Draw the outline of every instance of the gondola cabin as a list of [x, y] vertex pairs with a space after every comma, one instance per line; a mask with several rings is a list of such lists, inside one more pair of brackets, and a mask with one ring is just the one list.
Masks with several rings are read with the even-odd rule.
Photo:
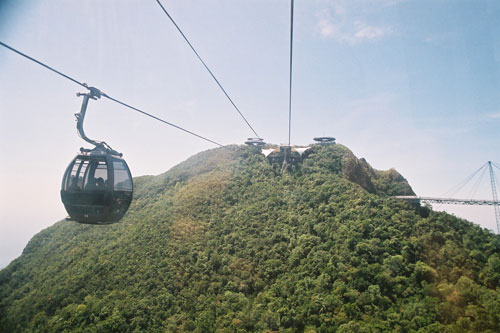
[[112, 154], [108, 151], [96, 148], [90, 151], [82, 149], [82, 153], [76, 156], [66, 169], [62, 182], [61, 199], [71, 220], [82, 223], [91, 224], [107, 224], [118, 222], [125, 214], [132, 200], [133, 190], [132, 176], [126, 162], [120, 156]]

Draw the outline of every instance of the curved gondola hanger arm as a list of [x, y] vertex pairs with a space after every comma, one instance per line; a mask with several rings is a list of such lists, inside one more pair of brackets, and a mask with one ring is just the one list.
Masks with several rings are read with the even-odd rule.
[[[87, 137], [83, 128], [83, 125], [89, 100], [90, 99], [96, 100], [100, 98], [103, 94], [100, 90], [94, 87], [90, 87], [84, 83], [82, 84], [90, 91], [87, 93], [77, 93], [77, 97], [83, 96], [82, 104], [80, 112], [75, 114], [77, 122], [77, 131], [79, 136], [84, 140], [95, 146], [94, 150], [104, 150], [105, 152], [109, 152], [114, 155], [122, 156], [122, 154], [112, 149], [106, 142], [94, 140]], [[83, 151], [90, 151], [83, 148], [80, 149]]]

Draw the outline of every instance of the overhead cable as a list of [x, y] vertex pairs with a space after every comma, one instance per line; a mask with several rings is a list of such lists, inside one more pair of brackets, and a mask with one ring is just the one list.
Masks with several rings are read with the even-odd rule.
[[294, 12], [294, 0], [291, 0], [291, 8], [290, 31], [290, 61], [289, 78], [289, 105], [288, 138], [288, 145], [292, 144], [291, 143], [291, 122], [292, 100], [292, 80], [293, 58], [293, 34]]
[[480, 185], [481, 185], [483, 178], [486, 173], [488, 169], [488, 168], [484, 167], [482, 172], [481, 172], [477, 178], [475, 183], [472, 187], [467, 198], [472, 199]]
[[[179, 126], [155, 116], [132, 106], [116, 99], [112, 97], [105, 93], [101, 92], [101, 95], [106, 98], [121, 105], [131, 109], [142, 114], [150, 117], [163, 123], [178, 129], [192, 135], [221, 147], [225, 147], [223, 145], [216, 142]], [[0, 45], [36, 63], [69, 80], [87, 89], [91, 90], [97, 88], [90, 87], [86, 84], [74, 79], [71, 77], [31, 57], [0, 41]]]
[[19, 51], [0, 41], [0, 45], [1, 45], [10, 50], [34, 62], [40, 65], [69, 80], [85, 88], [88, 88], [84, 83], [80, 82], [69, 76], [60, 72], [49, 66], [25, 54]]
[[197, 134], [191, 131], [174, 124], [170, 122], [164, 120], [144, 111], [127, 104], [116, 99], [110, 96], [103, 92], [102, 96], [111, 100], [121, 105], [131, 109], [142, 114], [152, 118], [163, 123], [178, 129], [192, 135], [204, 140], [212, 143], [221, 147], [225, 146], [212, 140]]
[[442, 197], [448, 196], [452, 197], [456, 194], [464, 187], [468, 184], [468, 182], [472, 180], [477, 174], [485, 168], [487, 167], [488, 163], [485, 163], [478, 169], [469, 176], [464, 180], [458, 184], [456, 185], [444, 194], [443, 193]]
[[221, 84], [207, 65], [195, 49], [191, 43], [177, 24], [159, 0], [156, 1], [163, 11], [173, 24], [189, 46], [200, 61], [212, 77], [219, 87], [224, 94], [241, 117], [256, 136], [260, 139], [260, 137], [233, 101], [228, 94]]
[[[500, 188], [500, 177], [496, 177], [495, 175], [496, 186], [497, 186], [499, 190]], [[499, 170], [500, 170], [500, 165], [494, 162], [491, 162], [492, 165]], [[495, 173], [495, 171], [493, 168], [493, 172]]]

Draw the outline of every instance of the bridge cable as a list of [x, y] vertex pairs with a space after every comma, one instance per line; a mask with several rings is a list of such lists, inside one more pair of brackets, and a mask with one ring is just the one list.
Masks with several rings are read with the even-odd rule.
[[486, 168], [488, 163], [485, 163], [478, 169], [469, 176], [463, 181], [453, 187], [448, 191], [444, 194], [443, 193], [442, 197], [446, 197], [448, 194], [451, 198], [452, 197], [456, 194], [466, 185], [484, 168]]
[[[491, 162], [492, 166], [497, 169], [500, 170], [500, 165], [494, 162]], [[500, 181], [499, 177], [495, 177], [495, 179], [497, 183], [497, 186], [500, 190]], [[496, 171], [494, 170], [493, 170], [494, 172]]]
[[245, 122], [251, 130], [256, 136], [257, 138], [261, 138], [260, 137], [236, 105], [218, 80], [198, 53], [191, 43], [177, 24], [159, 0], [156, 1], [163, 11], [173, 24], [189, 46], [205, 68], [217, 84], [234, 108]]
[[483, 180], [484, 176], [487, 172], [487, 169], [489, 168], [483, 168], [483, 170], [479, 175], [475, 183], [471, 189], [471, 190], [469, 193], [467, 198], [472, 199]]
[[290, 65], [289, 72], [289, 98], [288, 131], [288, 144], [290, 147], [291, 141], [291, 122], [292, 100], [292, 81], [293, 59], [293, 34], [294, 12], [294, 0], [291, 0], [290, 29], [290, 54], [289, 67]]
[[[121, 105], [131, 109], [142, 114], [150, 117], [156, 120], [173, 127], [204, 140], [224, 148], [224, 145], [218, 143], [212, 140], [195, 133], [186, 129], [182, 127], [169, 122], [153, 115], [130, 105], [120, 101], [112, 97], [105, 93], [101, 92], [101, 95], [106, 98]], [[90, 90], [90, 87], [86, 84], [79, 81], [39, 61], [27, 55], [0, 41], [0, 45], [36, 63], [69, 80], [85, 88]]]
[[[500, 178], [496, 176], [496, 173], [495, 175], [495, 179], [497, 184], [496, 185], [499, 190], [500, 188]], [[500, 165], [495, 163], [496, 162], [492, 162], [492, 165], [499, 170], [500, 170]], [[493, 172], [495, 173], [495, 171], [493, 168]]]
[[[481, 171], [481, 169], [485, 168], [487, 167], [487, 163], [483, 165], [477, 170], [469, 176], [463, 181], [454, 186], [449, 190], [440, 196], [440, 197], [445, 198], [447, 197], [452, 198], [472, 179], [475, 175]], [[441, 208], [443, 204], [438, 204], [435, 209], [439, 209]]]

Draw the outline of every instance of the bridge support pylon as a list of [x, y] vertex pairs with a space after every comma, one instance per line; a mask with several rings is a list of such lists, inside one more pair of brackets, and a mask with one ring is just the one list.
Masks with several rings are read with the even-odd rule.
[[491, 186], [493, 201], [493, 205], [495, 213], [496, 224], [497, 228], [497, 233], [500, 234], [500, 210], [496, 188], [496, 184], [495, 175], [493, 170], [492, 163], [491, 161], [488, 161], [488, 166], [490, 174], [490, 178]]

